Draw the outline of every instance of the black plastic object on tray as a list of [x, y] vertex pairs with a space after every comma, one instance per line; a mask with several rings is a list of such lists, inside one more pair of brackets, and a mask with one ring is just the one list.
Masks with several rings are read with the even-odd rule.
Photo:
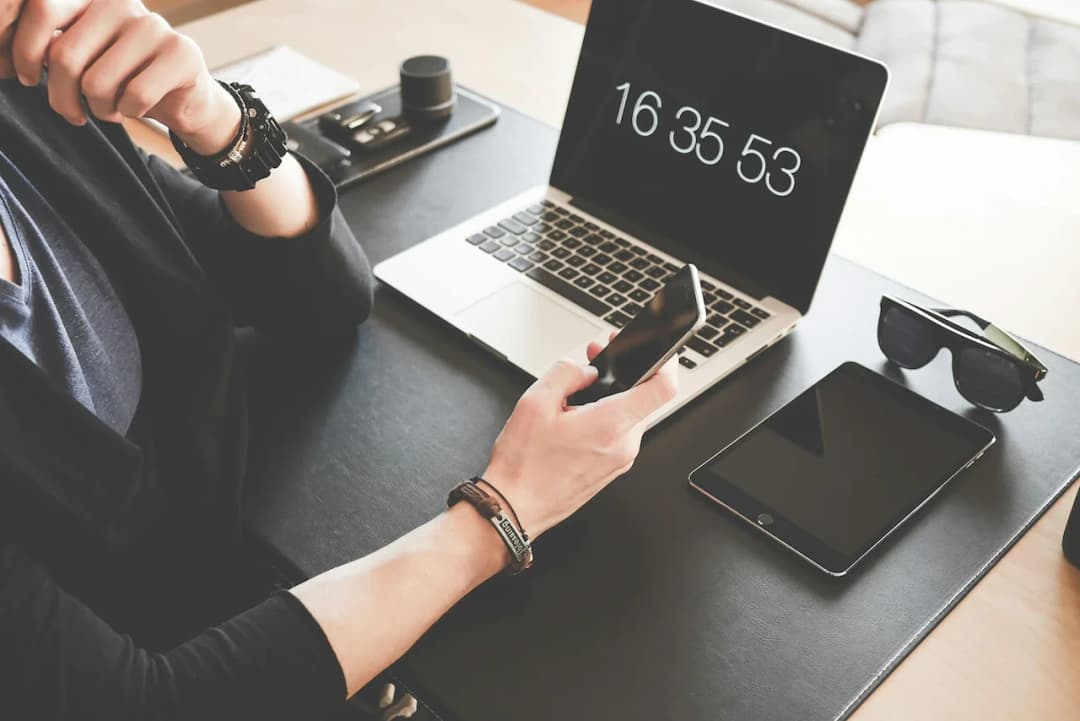
[[441, 119], [423, 122], [403, 116], [400, 86], [395, 86], [366, 97], [352, 101], [323, 115], [339, 114], [345, 121], [354, 114], [349, 109], [365, 109], [374, 104], [380, 110], [363, 119], [349, 134], [338, 132], [327, 138], [325, 120], [320, 125], [320, 118], [282, 124], [290, 138], [289, 147], [307, 157], [324, 170], [338, 188], [351, 185], [495, 124], [500, 112], [498, 106], [458, 85], [452, 114]]

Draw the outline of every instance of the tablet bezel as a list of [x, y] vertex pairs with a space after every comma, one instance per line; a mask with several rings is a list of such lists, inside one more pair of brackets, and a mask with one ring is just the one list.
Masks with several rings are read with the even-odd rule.
[[955, 469], [948, 472], [916, 506], [903, 510], [888, 524], [883, 532], [875, 535], [854, 553], [845, 554], [833, 548], [785, 517], [782, 513], [749, 495], [707, 469], [715, 459], [737, 446], [790, 404], [795, 398], [774, 411], [694, 469], [688, 477], [691, 487], [730, 511], [736, 516], [790, 550], [820, 570], [832, 576], [844, 576], [864, 558], [940, 492], [951, 480], [981, 457], [996, 441], [994, 434], [986, 428], [943, 407], [899, 384], [857, 363], [848, 361], [842, 364], [797, 396], [808, 393], [837, 373], [849, 373], [876, 384], [889, 395], [945, 419], [972, 441], [971, 456]]

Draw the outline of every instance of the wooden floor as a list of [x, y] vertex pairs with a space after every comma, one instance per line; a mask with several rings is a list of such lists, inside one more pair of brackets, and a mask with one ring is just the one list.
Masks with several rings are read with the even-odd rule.
[[538, 7], [576, 22], [583, 23], [586, 21], [591, 3], [591, 0], [520, 0], [523, 2]]
[[173, 25], [177, 25], [209, 15], [242, 4], [252, 0], [144, 0], [147, 7], [163, 16]]
[[[253, 0], [144, 0], [150, 9], [161, 14], [175, 25], [203, 17]], [[521, 0], [521, 1], [576, 22], [585, 23], [592, 0]]]

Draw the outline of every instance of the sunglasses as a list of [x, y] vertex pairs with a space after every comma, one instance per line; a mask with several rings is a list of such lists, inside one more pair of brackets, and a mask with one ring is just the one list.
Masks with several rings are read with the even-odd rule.
[[[883, 296], [877, 330], [879, 347], [889, 361], [904, 368], [913, 369], [924, 367], [945, 347], [952, 353], [954, 382], [961, 396], [974, 405], [998, 413], [1011, 411], [1026, 397], [1033, 401], [1042, 401], [1044, 396], [1037, 384], [1047, 375], [1047, 368], [1014, 337], [1002, 329], [970, 312], [952, 309], [927, 309], [893, 296]], [[981, 334], [951, 321], [954, 316], [972, 320], [982, 330]]]

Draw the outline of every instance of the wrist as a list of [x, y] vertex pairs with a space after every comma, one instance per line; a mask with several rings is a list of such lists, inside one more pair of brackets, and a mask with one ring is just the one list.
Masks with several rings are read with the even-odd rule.
[[522, 489], [524, 485], [516, 474], [501, 469], [495, 466], [489, 466], [484, 472], [481, 477], [488, 485], [494, 487], [513, 508], [519, 530], [528, 533], [529, 537], [534, 540], [540, 536], [546, 529], [535, 513], [536, 505]]
[[489, 520], [485, 519], [468, 503], [460, 502], [445, 511], [442, 518], [452, 529], [452, 536], [463, 548], [474, 572], [473, 586], [478, 585], [499, 573], [509, 566], [511, 559], [508, 549]]
[[193, 151], [199, 155], [210, 156], [216, 155], [227, 149], [236, 138], [240, 130], [242, 118], [240, 107], [230, 93], [211, 79], [205, 119], [192, 127], [183, 129], [171, 128], [178, 138]]

